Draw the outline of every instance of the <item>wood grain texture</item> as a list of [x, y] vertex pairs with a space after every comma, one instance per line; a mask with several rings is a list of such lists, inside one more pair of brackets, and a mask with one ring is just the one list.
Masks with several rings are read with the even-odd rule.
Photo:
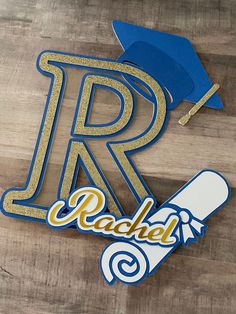
[[[101, 277], [99, 269], [99, 255], [109, 240], [89, 235], [82, 235], [73, 230], [56, 232], [41, 224], [8, 218], [0, 214], [0, 313], [33, 313], [126, 314], [156, 313], [165, 314], [199, 314], [234, 314], [236, 310], [236, 104], [236, 44], [235, 40], [236, 2], [227, 0], [129, 0], [110, 1], [106, 0], [0, 0], [0, 193], [7, 189], [14, 186], [23, 187], [27, 176], [42, 115], [50, 81], [35, 70], [35, 58], [42, 50], [51, 49], [94, 56], [116, 58], [122, 51], [112, 31], [111, 20], [117, 19], [188, 37], [193, 43], [212, 81], [221, 84], [220, 94], [225, 108], [221, 111], [203, 108], [185, 128], [177, 124], [179, 118], [191, 108], [190, 104], [183, 103], [171, 113], [169, 124], [164, 135], [157, 144], [134, 156], [134, 161], [159, 202], [163, 202], [200, 169], [209, 167], [221, 172], [228, 180], [232, 188], [232, 198], [228, 205], [208, 221], [209, 228], [204, 238], [187, 248], [179, 248], [160, 268], [157, 272], [138, 286], [128, 287], [118, 283], [111, 287], [107, 286]], [[68, 74], [72, 78], [68, 83], [55, 142], [45, 183], [38, 202], [50, 203], [55, 197], [55, 185], [59, 177], [77, 94], [80, 77], [71, 70]], [[111, 160], [95, 141], [93, 151], [116, 190], [123, 206], [130, 212], [134, 209], [135, 203]], [[106, 121], [116, 114], [113, 96], [100, 93], [96, 97], [94, 117], [98, 121]], [[138, 104], [138, 117], [129, 134], [136, 134], [144, 125], [140, 122], [149, 120], [151, 112], [140, 100]], [[78, 184], [87, 181], [83, 175]]]

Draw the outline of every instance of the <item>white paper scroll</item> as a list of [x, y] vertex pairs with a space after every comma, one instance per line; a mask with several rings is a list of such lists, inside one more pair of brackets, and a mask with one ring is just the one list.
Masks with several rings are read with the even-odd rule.
[[103, 275], [105, 279], [109, 284], [113, 284], [117, 279], [127, 284], [135, 284], [142, 280], [156, 270], [160, 265], [172, 252], [181, 242], [187, 244], [196, 239], [197, 233], [202, 235], [205, 228], [204, 221], [217, 210], [221, 208], [228, 200], [230, 193], [228, 185], [224, 178], [219, 174], [211, 170], [203, 170], [188, 182], [173, 196], [160, 207], [148, 220], [150, 223], [159, 222], [164, 222], [171, 213], [176, 213], [180, 209], [179, 214], [182, 222], [176, 230], [175, 234], [178, 238], [177, 243], [171, 247], [165, 247], [158, 245], [151, 245], [134, 241], [127, 242], [123, 241], [114, 242], [106, 247], [102, 254], [100, 264]]

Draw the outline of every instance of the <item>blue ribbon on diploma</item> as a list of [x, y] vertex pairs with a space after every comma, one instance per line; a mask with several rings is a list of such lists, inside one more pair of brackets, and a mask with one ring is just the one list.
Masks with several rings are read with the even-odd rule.
[[174, 209], [177, 210], [178, 216], [180, 217], [179, 234], [179, 241], [185, 245], [187, 246], [188, 245], [192, 242], [196, 242], [198, 238], [198, 236], [203, 236], [206, 229], [207, 229], [207, 225], [206, 225], [201, 221], [192, 215], [190, 211], [186, 209], [175, 206]]

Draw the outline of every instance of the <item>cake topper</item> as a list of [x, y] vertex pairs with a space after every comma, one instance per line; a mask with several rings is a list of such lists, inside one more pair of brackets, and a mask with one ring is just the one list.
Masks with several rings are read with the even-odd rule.
[[[55, 51], [44, 51], [37, 57], [37, 70], [50, 78], [50, 85], [40, 129], [27, 179], [24, 188], [12, 188], [4, 192], [1, 201], [1, 210], [5, 215], [45, 222], [51, 227], [57, 229], [76, 227], [78, 231], [111, 238], [115, 240], [102, 253], [100, 262], [101, 270], [106, 281], [112, 285], [117, 279], [127, 284], [136, 284], [155, 271], [179, 244], [188, 245], [204, 234], [207, 227], [205, 221], [226, 203], [230, 194], [229, 186], [224, 178], [217, 172], [207, 169], [202, 170], [187, 183], [173, 196], [160, 206], [132, 160], [132, 155], [156, 143], [165, 130], [170, 110], [174, 110], [183, 99], [196, 104], [188, 114], [180, 119], [182, 126], [204, 105], [218, 110], [223, 106], [217, 92], [219, 85], [211, 83], [199, 59], [190, 42], [185, 38], [132, 25], [115, 21], [113, 27], [125, 51], [115, 60], [92, 57]], [[66, 77], [66, 70], [70, 66], [79, 71], [85, 70], [78, 93], [78, 98], [74, 108], [74, 116], [71, 122], [71, 130], [60, 178], [57, 185], [57, 195], [52, 205], [46, 206], [36, 201], [42, 188], [55, 132], [64, 93]], [[89, 139], [99, 140], [106, 138], [106, 146], [137, 202], [137, 208], [131, 217], [125, 214], [127, 209], [122, 207], [116, 194], [91, 151]], [[97, 124], [90, 123], [90, 115], [93, 108], [94, 92], [98, 88], [107, 89], [116, 94], [120, 102], [120, 112], [112, 122]], [[115, 135], [124, 133], [134, 120], [134, 112], [137, 92], [146, 99], [153, 110], [149, 125], [137, 135], [124, 140], [116, 140]], [[90, 185], [85, 187], [76, 187], [80, 167], [85, 171]]]

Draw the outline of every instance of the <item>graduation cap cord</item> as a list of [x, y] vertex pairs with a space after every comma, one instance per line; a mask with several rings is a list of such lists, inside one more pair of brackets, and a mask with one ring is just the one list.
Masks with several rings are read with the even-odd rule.
[[220, 87], [220, 85], [218, 84], [214, 84], [205, 94], [194, 106], [188, 113], [180, 118], [178, 122], [183, 126], [187, 124], [192, 116], [196, 114], [200, 109], [207, 101]]

